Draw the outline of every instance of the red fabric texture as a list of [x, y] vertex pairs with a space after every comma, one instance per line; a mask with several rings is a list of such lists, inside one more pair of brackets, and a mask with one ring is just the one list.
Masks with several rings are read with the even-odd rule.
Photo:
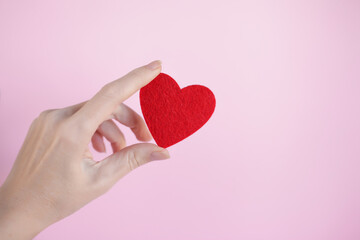
[[173, 78], [166, 74], [161, 73], [153, 80], [140, 90], [140, 99], [141, 109], [146, 123], [157, 145], [164, 148], [171, 146], [181, 141], [194, 133], [202, 127], [209, 119], [212, 115], [214, 111], [216, 103], [215, 97], [211, 90], [204, 86], [198, 85], [191, 85], [181, 89]]

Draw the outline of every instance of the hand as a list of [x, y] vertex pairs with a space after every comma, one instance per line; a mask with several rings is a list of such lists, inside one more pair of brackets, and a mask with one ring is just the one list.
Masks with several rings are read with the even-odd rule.
[[[136, 69], [119, 79], [107, 84], [93, 97], [88, 101], [62, 109], [47, 110], [42, 113], [33, 121], [20, 151], [9, 175], [0, 190], [0, 239], [31, 239], [48, 226], [73, 213], [94, 199], [105, 193], [121, 178], [135, 168], [150, 161], [170, 158], [167, 150], [150, 143], [140, 143], [126, 147], [124, 136], [112, 119], [113, 119], [130, 128], [136, 136], [138, 140], [145, 141], [151, 140], [151, 135], [141, 117], [122, 102], [156, 77], [161, 72], [161, 61], [155, 61], [147, 65]], [[94, 149], [100, 152], [105, 151], [103, 136], [111, 143], [113, 154], [98, 162], [94, 160], [88, 146], [91, 140]]]

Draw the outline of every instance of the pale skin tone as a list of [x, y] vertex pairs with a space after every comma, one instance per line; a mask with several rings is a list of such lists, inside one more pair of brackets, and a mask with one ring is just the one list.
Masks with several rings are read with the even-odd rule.
[[[134, 70], [123, 77], [105, 85], [96, 95], [89, 100], [63, 109], [53, 109], [42, 112], [32, 123], [10, 173], [0, 190], [0, 239], [31, 239], [50, 225], [70, 215], [91, 201], [108, 191], [118, 180], [137, 167], [151, 161], [170, 158], [168, 150], [151, 143], [142, 143], [126, 146], [124, 136], [115, 123], [116, 121], [130, 128], [139, 141], [148, 141], [152, 139], [144, 121], [137, 113], [123, 103], [129, 97], [156, 77], [161, 71], [161, 61], [155, 61]], [[100, 152], [105, 152], [104, 138], [111, 143], [113, 154], [100, 161], [95, 161], [89, 149], [90, 141], [94, 149]]]

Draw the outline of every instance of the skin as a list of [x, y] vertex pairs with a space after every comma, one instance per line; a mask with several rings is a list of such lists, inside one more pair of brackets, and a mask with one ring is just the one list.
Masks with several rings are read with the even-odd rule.
[[[151, 81], [161, 72], [161, 61], [156, 61], [133, 70], [123, 77], [105, 85], [98, 93], [89, 100], [63, 109], [53, 109], [42, 112], [32, 123], [11, 171], [5, 182], [0, 189], [0, 239], [31, 239], [50, 225], [70, 215], [94, 199], [105, 193], [122, 177], [139, 166], [151, 161], [170, 158], [169, 152], [165, 149], [149, 143], [142, 143], [126, 146], [124, 136], [113, 121], [117, 121], [130, 128], [139, 141], [148, 141], [152, 139], [144, 121], [139, 115], [122, 102]], [[111, 143], [113, 154], [100, 161], [95, 161], [89, 149], [90, 141], [94, 149], [100, 152], [105, 152], [104, 138]]]

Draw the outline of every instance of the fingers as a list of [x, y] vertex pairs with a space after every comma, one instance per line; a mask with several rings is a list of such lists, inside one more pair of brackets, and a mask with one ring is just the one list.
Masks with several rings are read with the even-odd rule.
[[97, 132], [99, 133], [107, 139], [111, 144], [114, 153], [115, 152], [119, 151], [123, 148], [126, 147], [126, 143], [125, 138], [123, 134], [115, 123], [111, 120], [108, 120], [104, 122], [98, 127]]
[[83, 134], [90, 138], [96, 130], [99, 125], [106, 120], [112, 118], [112, 115], [116, 109], [121, 103], [132, 95], [141, 88], [146, 85], [160, 73], [161, 69], [161, 61], [154, 61], [147, 65], [138, 68], [130, 72], [123, 77], [106, 85], [92, 98], [81, 107], [72, 117], [73, 120], [79, 124], [86, 125], [84, 129], [88, 132]]
[[113, 152], [116, 152], [121, 150], [122, 148], [126, 147], [126, 143], [125, 138], [123, 134], [115, 123], [111, 120], [107, 120], [100, 125], [97, 130], [93, 135], [91, 141], [94, 149], [99, 152], [105, 152], [106, 150], [103, 137], [104, 137], [110, 142]]
[[148, 129], [145, 122], [142, 117], [138, 114], [132, 109], [126, 105], [122, 103], [115, 112], [114, 115], [115, 119], [121, 123], [122, 124], [130, 128], [135, 135], [138, 140], [143, 141], [150, 141], [152, 138], [151, 134]]
[[[116, 152], [127, 146], [126, 145], [125, 138], [123, 134], [114, 122], [110, 120], [108, 120], [99, 125], [97, 130], [93, 135], [91, 139], [92, 144], [94, 149], [99, 152], [105, 152], [106, 150], [103, 137], [105, 137], [111, 144], [113, 152]], [[138, 140], [143, 141], [150, 141], [152, 138], [151, 134], [149, 131], [143, 118], [132, 109], [123, 103], [118, 106], [113, 115], [113, 116], [117, 121], [126, 126], [130, 128], [135, 135]], [[84, 106], [87, 101], [61, 109], [63, 113], [64, 117], [68, 117], [77, 112], [80, 108]]]
[[92, 137], [91, 141], [94, 149], [99, 152], [105, 152], [106, 150], [104, 142], [103, 137], [100, 133], [97, 132], [96, 131]]
[[98, 169], [97, 168], [100, 183], [103, 187], [105, 181], [106, 185], [110, 187], [118, 180], [134, 169], [138, 167], [151, 161], [158, 160], [168, 159], [170, 157], [169, 153], [166, 149], [156, 146], [158, 145], [147, 143], [139, 143], [127, 147], [118, 152], [114, 153], [95, 165]]

